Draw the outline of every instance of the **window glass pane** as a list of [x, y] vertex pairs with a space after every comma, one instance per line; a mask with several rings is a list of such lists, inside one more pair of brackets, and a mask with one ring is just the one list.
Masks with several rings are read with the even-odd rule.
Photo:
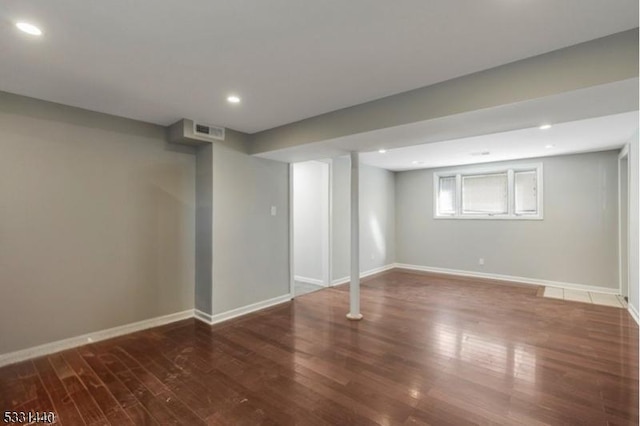
[[462, 201], [463, 213], [468, 214], [508, 214], [508, 182], [507, 173], [501, 173], [499, 174], [493, 174], [466, 176], [462, 176]]
[[438, 203], [438, 214], [451, 215], [455, 213], [456, 180], [455, 175], [448, 177], [440, 177], [439, 180]]
[[537, 214], [537, 176], [536, 171], [524, 171], [522, 172], [515, 172], [515, 214]]

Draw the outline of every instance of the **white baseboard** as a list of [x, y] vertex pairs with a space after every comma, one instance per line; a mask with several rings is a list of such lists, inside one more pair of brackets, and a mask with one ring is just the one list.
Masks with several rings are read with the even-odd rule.
[[628, 311], [639, 326], [640, 324], [640, 316], [638, 310], [632, 304], [628, 303], [627, 302], [628, 310]]
[[331, 285], [331, 286], [335, 286], [347, 283], [350, 281], [350, 277], [346, 276], [348, 277], [344, 277], [332, 280]]
[[295, 277], [294, 275], [294, 280], [296, 281], [322, 286], [326, 286], [323, 280], [319, 279], [317, 279], [301, 276], [296, 275]]
[[195, 318], [210, 325], [216, 324], [227, 320], [273, 306], [290, 301], [292, 298], [291, 294], [286, 294], [274, 298], [252, 304], [231, 310], [218, 314], [211, 315], [198, 310], [195, 311]]
[[87, 344], [104, 340], [167, 324], [181, 320], [193, 317], [209, 324], [214, 324], [252, 312], [292, 300], [291, 295], [288, 294], [211, 316], [199, 310], [190, 310], [162, 316], [103, 330], [69, 338], [21, 350], [0, 355], [0, 367], [38, 357], [62, 351]]
[[[381, 267], [376, 268], [366, 271], [360, 273], [360, 277], [361, 279], [375, 274], [393, 269], [397, 265], [393, 264], [388, 264]], [[331, 285], [335, 286], [347, 283], [350, 281], [350, 276], [344, 277], [332, 280]]]
[[159, 326], [185, 319], [193, 317], [194, 311], [190, 309], [185, 311], [153, 318], [108, 329], [90, 333], [53, 342], [26, 349], [0, 355], [0, 367], [30, 359], [58, 352], [91, 343]]
[[203, 322], [210, 324], [211, 322], [211, 315], [210, 315], [205, 312], [195, 309], [194, 312], [194, 318]]
[[458, 270], [434, 267], [397, 263], [394, 267], [410, 270], [429, 272], [478, 278], [484, 278], [505, 281], [509, 281], [526, 284], [554, 287], [575, 290], [581, 290], [585, 291], [609, 294], [618, 294], [618, 289], [579, 284], [528, 278], [515, 276], [470, 271]]

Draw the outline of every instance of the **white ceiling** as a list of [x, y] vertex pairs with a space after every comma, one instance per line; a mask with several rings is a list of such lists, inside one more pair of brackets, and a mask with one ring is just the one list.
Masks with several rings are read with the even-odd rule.
[[[171, 0], [54, 0], [1, 0], [0, 5], [0, 90], [16, 93], [93, 110], [166, 125], [184, 117], [248, 132], [254, 132], [550, 51], [638, 26], [638, 0], [567, 0], [408, 0], [393, 3], [386, 0], [277, 0], [179, 1]], [[41, 26], [45, 35], [37, 39], [17, 31], [13, 24], [21, 19]], [[232, 92], [242, 96], [242, 104], [231, 106], [224, 99]]]
[[[386, 153], [372, 152], [361, 154], [360, 158], [363, 163], [395, 171], [429, 168], [541, 157], [620, 148], [627, 142], [638, 128], [638, 111], [562, 123], [553, 125], [550, 129], [542, 130], [537, 127], [473, 137], [430, 143], [388, 150]], [[488, 151], [489, 155], [479, 155]]]

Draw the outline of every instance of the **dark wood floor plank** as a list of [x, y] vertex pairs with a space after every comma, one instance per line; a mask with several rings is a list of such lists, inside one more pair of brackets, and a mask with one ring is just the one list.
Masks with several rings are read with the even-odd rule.
[[76, 350], [72, 350], [65, 353], [65, 359], [69, 365], [74, 371], [79, 379], [100, 408], [107, 420], [113, 425], [131, 425], [133, 424], [125, 412], [123, 408], [109, 391], [105, 384], [84, 360]]
[[126, 411], [127, 408], [131, 406], [138, 405], [138, 402], [134, 395], [124, 386], [116, 376], [109, 371], [98, 357], [94, 349], [89, 346], [83, 347], [78, 350], [85, 362], [89, 365], [121, 407]]
[[[134, 345], [128, 345], [127, 351], [137, 359], [144, 363], [145, 367], [156, 377], [168, 386], [171, 392], [188, 405], [193, 412], [200, 418], [205, 419], [222, 407], [236, 404], [243, 398], [233, 390], [219, 384], [220, 378], [215, 377], [209, 380], [193, 375], [188, 371], [173, 364], [163, 356], [157, 353], [150, 354], [134, 347]], [[123, 357], [122, 349], [118, 348], [116, 353]]]
[[638, 425], [638, 326], [624, 309], [542, 298], [539, 288], [497, 281], [395, 270], [362, 281], [363, 322], [349, 322], [344, 317], [349, 307], [347, 284], [298, 297], [295, 301], [212, 326], [191, 319], [93, 344], [0, 369], [0, 404], [11, 410], [50, 410], [57, 413], [61, 424], [122, 424], [151, 425], [180, 424], [252, 425], [262, 424], [357, 425], [381, 424], [428, 425], [502, 424], [509, 425], [587, 424]]
[[10, 396], [6, 399], [10, 400], [9, 408], [13, 410], [19, 411], [28, 404], [32, 406], [37, 403], [37, 389], [35, 377], [37, 373], [32, 361], [29, 360], [16, 364], [13, 373], [6, 376], [9, 378], [8, 388], [17, 391], [17, 395]]
[[[138, 361], [120, 347], [113, 351], [118, 360], [128, 360], [129, 369], [118, 368], [118, 374], [132, 392], [134, 392], [141, 404], [161, 424], [174, 423], [174, 419], [180, 424], [197, 426], [206, 424], [203, 418], [198, 416], [191, 407], [182, 401], [183, 398], [189, 401], [186, 388], [179, 389], [183, 392], [173, 393], [168, 383], [164, 384], [148, 370], [141, 365], [139, 361], [148, 361], [144, 364], [151, 367], [154, 363], [141, 354]], [[152, 392], [154, 388], [156, 392]]]
[[0, 369], [0, 407], [1, 407], [8, 411], [12, 411], [18, 406], [24, 403], [29, 398], [26, 394], [26, 390], [22, 382], [21, 372], [23, 369], [22, 363], [18, 363], [6, 368]]
[[128, 406], [125, 410], [130, 419], [137, 425], [148, 425], [152, 426], [158, 425], [157, 421], [153, 418], [147, 410], [139, 404], [138, 404]]
[[69, 366], [64, 357], [64, 352], [52, 355], [49, 359], [59, 379], [63, 384], [67, 393], [71, 397], [87, 425], [109, 425], [108, 421], [93, 398], [84, 386], [71, 367]]
[[73, 400], [56, 374], [47, 357], [37, 358], [34, 362], [44, 386], [47, 390], [51, 398], [53, 405], [53, 410], [57, 415], [63, 424], [72, 425], [84, 425], [85, 423]]
[[[25, 403], [15, 408], [18, 413], [32, 414], [37, 413], [48, 413], [55, 412], [53, 403], [51, 402], [51, 398], [40, 377], [37, 373], [22, 378], [23, 384], [29, 395], [33, 395], [33, 398], [30, 397]], [[53, 424], [61, 424], [61, 421], [58, 415], [56, 415]]]

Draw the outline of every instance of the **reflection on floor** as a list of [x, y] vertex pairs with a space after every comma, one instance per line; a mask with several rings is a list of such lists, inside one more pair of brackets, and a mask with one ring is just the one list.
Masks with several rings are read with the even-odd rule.
[[192, 318], [0, 368], [0, 409], [9, 412], [54, 412], [60, 425], [256, 425], [469, 425], [638, 425], [638, 326], [627, 310], [584, 303], [564, 303], [538, 296], [539, 287], [448, 275], [394, 271], [363, 279], [361, 287], [363, 321], [351, 322], [344, 316], [349, 310], [349, 285], [339, 285], [211, 326]]
[[626, 308], [626, 304], [623, 298], [617, 295], [583, 291], [579, 290], [573, 290], [551, 287], [546, 287], [544, 293], [544, 297], [551, 298], [588, 303], [599, 305], [609, 306], [621, 308]]
[[298, 296], [316, 291], [324, 288], [326, 288], [322, 286], [299, 281], [295, 281], [294, 292], [294, 296]]

